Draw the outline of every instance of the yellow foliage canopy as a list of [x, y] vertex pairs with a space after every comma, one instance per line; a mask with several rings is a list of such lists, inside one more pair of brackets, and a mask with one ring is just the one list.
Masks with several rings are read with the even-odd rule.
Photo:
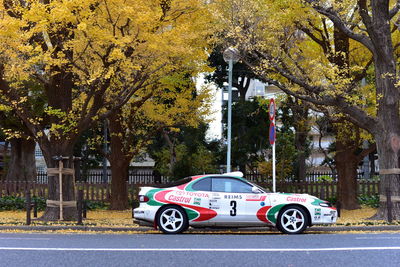
[[[150, 94], [163, 94], [162, 90], [157, 91], [157, 87], [163, 87], [163, 77], [169, 76], [180, 69], [184, 69], [193, 76], [206, 69], [206, 50], [210, 19], [208, 12], [209, 6], [198, 0], [107, 0], [103, 1], [87, 0], [49, 1], [31, 0], [25, 1], [1, 0], [0, 11], [3, 15], [0, 21], [0, 64], [2, 68], [1, 77], [4, 82], [0, 87], [2, 94], [0, 103], [13, 109], [19, 117], [23, 119], [32, 133], [37, 138], [47, 135], [43, 130], [50, 125], [50, 137], [75, 136], [94, 121], [108, 116], [110, 111], [121, 106], [132, 99], [139, 100]], [[24, 97], [31, 99], [33, 95], [44, 99], [46, 109], [40, 114], [34, 111], [28, 101], [19, 101]], [[32, 123], [32, 118], [43, 118], [43, 123]], [[33, 94], [32, 82], [40, 91]]]

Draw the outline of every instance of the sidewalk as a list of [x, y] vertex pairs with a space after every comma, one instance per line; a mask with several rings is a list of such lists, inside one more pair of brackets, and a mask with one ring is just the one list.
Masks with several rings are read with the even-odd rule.
[[[162, 233], [150, 227], [107, 227], [85, 226], [35, 226], [21, 225], [19, 226], [0, 226], [0, 231], [55, 231], [68, 230], [88, 232], [133, 232], [141, 234], [147, 234]], [[348, 231], [365, 231], [369, 232], [378, 231], [400, 231], [400, 225], [385, 225], [381, 226], [314, 226], [307, 229], [305, 233], [312, 233], [316, 232], [321, 233], [339, 232]], [[261, 227], [253, 227], [249, 228], [190, 228], [186, 233], [196, 234], [209, 233], [217, 234], [246, 233], [279, 233], [275, 228]]]
[[[131, 210], [119, 211], [101, 210], [89, 211], [87, 217], [84, 221], [84, 225], [80, 226], [73, 222], [43, 222], [32, 219], [32, 225], [25, 225], [26, 221], [26, 212], [22, 211], [4, 211], [0, 212], [0, 231], [22, 231], [26, 232], [35, 231], [58, 231], [63, 232], [74, 231], [84, 233], [98, 232], [103, 233], [109, 232], [132, 233], [144, 234], [153, 233], [161, 233], [152, 227], [140, 225], [133, 223]], [[376, 209], [367, 207], [363, 207], [362, 209], [349, 211], [344, 210], [336, 225], [317, 225], [307, 229], [305, 233], [334, 233], [346, 231], [362, 232], [363, 231], [371, 232], [376, 231], [400, 231], [400, 223], [388, 225], [384, 222], [373, 221], [367, 220], [376, 213]], [[279, 233], [275, 228], [261, 227], [253, 227], [249, 228], [191, 228], [185, 233], [200, 234], [206, 233], [223, 234], [240, 233], [257, 234], [275, 234]], [[38, 216], [43, 215], [41, 211]]]

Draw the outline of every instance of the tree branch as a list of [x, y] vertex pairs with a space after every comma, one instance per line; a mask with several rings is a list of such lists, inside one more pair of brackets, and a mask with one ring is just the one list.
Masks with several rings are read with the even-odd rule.
[[394, 7], [389, 11], [389, 16], [391, 20], [399, 11], [400, 9], [400, 0], [397, 0], [397, 1]]
[[310, 4], [317, 12], [329, 18], [335, 25], [337, 27], [345, 34], [350, 38], [362, 44], [372, 52], [374, 53], [374, 48], [373, 44], [371, 40], [368, 36], [362, 34], [358, 34], [351, 30], [340, 17], [333, 9], [334, 8], [330, 7], [326, 8], [321, 6], [316, 3], [318, 1], [314, 0], [306, 0], [306, 2]]

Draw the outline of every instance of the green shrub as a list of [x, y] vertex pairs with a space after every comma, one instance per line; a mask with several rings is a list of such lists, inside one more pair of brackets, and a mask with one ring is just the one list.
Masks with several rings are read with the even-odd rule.
[[[12, 196], [5, 196], [0, 198], [0, 211], [11, 210], [22, 210], [26, 208], [26, 199], [24, 198]], [[38, 206], [38, 210], [44, 210], [46, 206], [46, 201], [44, 198], [38, 197], [32, 197], [31, 202], [33, 204], [35, 200]]]
[[374, 208], [378, 208], [379, 206], [379, 195], [360, 195], [358, 198], [359, 203], [362, 205], [366, 205]]
[[321, 176], [320, 176], [316, 178], [317, 182], [333, 182], [334, 180], [335, 179], [331, 176], [327, 175], [323, 175]]
[[109, 204], [102, 202], [98, 201], [94, 201], [86, 200], [87, 209], [90, 210], [94, 210], [101, 209], [103, 210], [108, 209], [109, 205]]
[[[26, 199], [21, 197], [10, 196], [6, 196], [1, 198], [0, 199], [0, 211], [13, 210], [25, 210], [26, 206]], [[88, 210], [105, 209], [107, 209], [109, 205], [106, 203], [101, 202], [97, 201], [86, 201]], [[45, 210], [46, 206], [46, 199], [42, 197], [32, 197], [31, 201], [32, 205], [36, 200], [38, 210], [41, 211]]]
[[337, 199], [337, 198], [335, 195], [334, 197], [330, 197], [325, 199], [325, 200], [330, 202], [331, 204], [336, 205]]

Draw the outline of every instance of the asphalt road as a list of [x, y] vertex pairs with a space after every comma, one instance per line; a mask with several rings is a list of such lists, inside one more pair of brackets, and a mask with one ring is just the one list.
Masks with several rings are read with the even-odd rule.
[[291, 236], [278, 234], [237, 235], [214, 235], [202, 234], [164, 235], [160, 234], [128, 235], [117, 235], [95, 234], [90, 235], [72, 234], [0, 234], [0, 266], [152, 266], [286, 266], [290, 267], [299, 266], [358, 266], [380, 266], [385, 267], [400, 266], [400, 234], [378, 233], [380, 234], [308, 234]]

